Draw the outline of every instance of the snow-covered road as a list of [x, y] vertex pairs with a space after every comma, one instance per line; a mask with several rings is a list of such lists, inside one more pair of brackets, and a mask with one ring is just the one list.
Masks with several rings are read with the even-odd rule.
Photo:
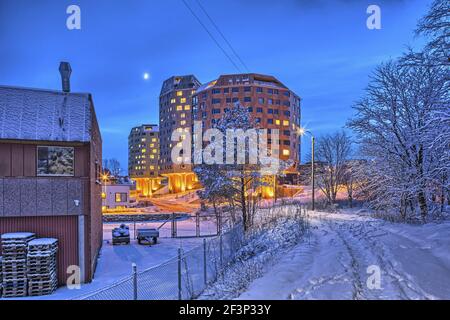
[[[450, 222], [420, 226], [396, 224], [348, 213], [337, 214], [315, 214], [311, 222], [312, 226], [311, 233], [308, 239], [286, 252], [282, 253], [274, 264], [268, 267], [263, 277], [256, 279], [238, 299], [450, 299]], [[379, 270], [380, 289], [376, 289], [377, 271]]]

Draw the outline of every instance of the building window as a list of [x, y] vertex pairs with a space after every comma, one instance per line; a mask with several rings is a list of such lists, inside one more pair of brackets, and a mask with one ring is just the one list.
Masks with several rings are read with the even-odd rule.
[[186, 103], [186, 98], [181, 98], [180, 101], [182, 103]]
[[37, 176], [74, 176], [74, 147], [50, 147], [38, 146], [37, 149], [38, 158], [37, 161]]
[[102, 196], [101, 194], [102, 199], [106, 199], [106, 193], [104, 192], [102, 192]]
[[212, 94], [220, 94], [220, 91], [222, 90], [218, 89], [213, 89], [212, 92]]
[[244, 87], [244, 92], [251, 92], [251, 87]]
[[232, 90], [233, 93], [238, 93], [239, 91], [239, 87], [233, 87]]
[[218, 109], [213, 109], [212, 112], [212, 114], [220, 114], [220, 111], [222, 110]]
[[176, 95], [180, 97], [181, 96], [183, 95], [183, 92], [181, 91], [177, 91]]
[[221, 99], [212, 99], [212, 104], [220, 104], [221, 103]]
[[259, 87], [257, 87], [256, 90], [257, 93], [262, 93], [263, 92], [263, 88]]
[[190, 105], [185, 105], [184, 110], [186, 111], [191, 109]]
[[289, 156], [290, 155], [290, 151], [288, 149], [284, 149], [282, 153], [284, 156]]
[[273, 124], [273, 119], [268, 119], [267, 122], [269, 124]]
[[258, 98], [258, 103], [260, 104], [264, 104], [264, 98]]
[[127, 193], [115, 193], [115, 201], [116, 203], [123, 202], [127, 202]]
[[244, 102], [251, 102], [251, 97], [244, 97]]
[[262, 113], [263, 112], [263, 108], [259, 107], [257, 107], [256, 111], [257, 109], [257, 113]]

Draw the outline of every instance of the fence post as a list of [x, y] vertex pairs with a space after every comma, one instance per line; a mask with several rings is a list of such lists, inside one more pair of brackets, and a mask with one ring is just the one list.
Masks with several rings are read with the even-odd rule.
[[207, 284], [207, 249], [206, 240], [204, 237], [203, 242], [203, 251], [204, 273], [204, 281], [205, 287]]
[[219, 239], [219, 243], [220, 243], [219, 247], [220, 253], [220, 260], [221, 270], [223, 267], [223, 239], [222, 234], [220, 234]]
[[200, 237], [200, 213], [198, 212], [196, 212], [196, 237]]
[[132, 267], [133, 281], [133, 300], [137, 300], [138, 299], [137, 276], [137, 267], [135, 263], [132, 263]]
[[178, 248], [178, 300], [182, 300], [182, 276], [181, 271], [182, 273], [182, 264], [181, 266], [182, 253], [181, 248]]
[[176, 238], [177, 236], [177, 231], [176, 218], [175, 213], [172, 213], [172, 221], [171, 223], [172, 238]]

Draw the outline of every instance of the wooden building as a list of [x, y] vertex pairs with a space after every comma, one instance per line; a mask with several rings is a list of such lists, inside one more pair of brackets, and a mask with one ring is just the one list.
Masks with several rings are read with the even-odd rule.
[[91, 94], [71, 93], [68, 87], [68, 79], [62, 79], [67, 82], [62, 91], [57, 91], [0, 86], [0, 233], [17, 232], [34, 232], [39, 237], [50, 237], [59, 239], [58, 266], [58, 277], [60, 285], [64, 285], [68, 276], [67, 267], [76, 265], [80, 267], [82, 282], [88, 282], [92, 279], [102, 241], [101, 187], [99, 176], [101, 171], [102, 155], [102, 143]]

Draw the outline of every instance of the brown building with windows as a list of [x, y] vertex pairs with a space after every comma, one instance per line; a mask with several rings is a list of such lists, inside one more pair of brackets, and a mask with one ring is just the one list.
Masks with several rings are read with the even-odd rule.
[[61, 285], [66, 283], [68, 266], [75, 265], [80, 266], [82, 282], [88, 282], [92, 279], [102, 241], [101, 186], [99, 179], [102, 160], [102, 142], [91, 95], [82, 93], [70, 93], [67, 80], [64, 91], [57, 91], [0, 86], [0, 233], [19, 232], [34, 232], [39, 237], [48, 237], [57, 238], [59, 242], [58, 261], [58, 278]]
[[[257, 74], [234, 74], [232, 75], [222, 75], [218, 79], [202, 85], [196, 92], [192, 99], [194, 121], [202, 121], [204, 130], [212, 128], [232, 104], [238, 103], [248, 108], [254, 119], [258, 123], [260, 128], [268, 129], [269, 139], [269, 149], [272, 142], [270, 138], [271, 129], [279, 129], [279, 155], [281, 160], [292, 160], [295, 165], [286, 171], [286, 177], [284, 182], [294, 183], [298, 175], [297, 167], [300, 162], [300, 138], [298, 133], [300, 126], [301, 116], [300, 97], [273, 76]], [[265, 197], [271, 197], [274, 191], [267, 187]]]
[[160, 155], [159, 136], [159, 130], [158, 125], [152, 124], [147, 125], [145, 124], [131, 129], [128, 139], [129, 152], [128, 163], [128, 170], [130, 178], [136, 183], [136, 191], [143, 196], [150, 196], [161, 187], [161, 179], [159, 175], [159, 159]]
[[168, 179], [168, 184], [169, 192], [174, 193], [183, 192], [197, 187], [198, 183], [190, 165], [181, 164], [179, 165], [173, 163], [171, 156], [172, 147], [174, 142], [171, 141], [172, 134], [176, 129], [181, 133], [185, 132], [189, 133], [192, 126], [192, 96], [201, 84], [193, 74], [187, 76], [175, 76], [164, 81], [160, 95], [160, 106], [159, 110], [160, 128], [160, 174]]

